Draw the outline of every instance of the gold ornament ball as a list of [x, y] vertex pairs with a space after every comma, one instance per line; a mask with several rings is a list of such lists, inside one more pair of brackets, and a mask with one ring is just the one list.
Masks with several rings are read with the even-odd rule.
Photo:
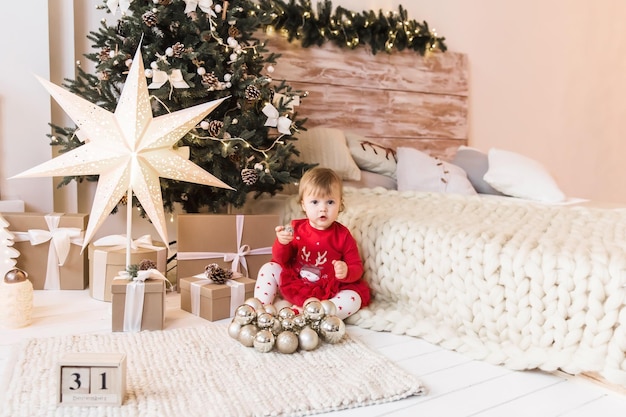
[[4, 277], [4, 282], [7, 283], [16, 283], [26, 281], [28, 278], [28, 273], [18, 268], [13, 268], [6, 273]]
[[316, 349], [319, 343], [319, 337], [317, 333], [312, 329], [306, 325], [300, 332], [298, 337], [299, 341], [299, 345], [302, 350], [309, 351]]
[[281, 319], [292, 318], [296, 315], [292, 307], [284, 307], [279, 310], [278, 315]]
[[277, 311], [276, 307], [272, 304], [269, 304], [264, 306], [264, 311], [267, 313], [272, 314], [270, 315], [275, 316], [277, 315]]
[[259, 314], [257, 318], [257, 324], [259, 328], [264, 329], [268, 329], [273, 328], [275, 320], [274, 316], [268, 313], [263, 313]]
[[299, 343], [299, 339], [297, 335], [291, 331], [285, 330], [278, 335], [275, 342], [276, 347], [280, 353], [290, 354], [295, 352], [298, 348]]

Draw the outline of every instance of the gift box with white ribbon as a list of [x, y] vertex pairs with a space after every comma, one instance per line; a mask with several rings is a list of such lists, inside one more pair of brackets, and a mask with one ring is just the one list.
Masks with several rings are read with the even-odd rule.
[[250, 278], [256, 279], [259, 268], [265, 263], [271, 261], [271, 248], [276, 237], [275, 228], [279, 223], [279, 216], [275, 215], [181, 214], [177, 215], [177, 278], [180, 283], [181, 278], [193, 276], [203, 272], [207, 264], [216, 263], [221, 267]]
[[86, 252], [81, 253], [82, 249], [84, 234], [88, 220], [88, 214], [38, 213], [26, 212], [24, 213], [3, 213], [2, 215], [9, 224], [8, 230], [14, 235], [14, 247], [20, 254], [16, 261], [16, 266], [27, 272], [35, 290], [81, 290], [86, 288], [88, 283], [88, 260]]
[[236, 308], [242, 304], [248, 298], [253, 297], [256, 280], [244, 277], [227, 280], [225, 284], [219, 284], [201, 275], [190, 277], [180, 278], [179, 283], [181, 294], [181, 309], [210, 321], [215, 321], [227, 318], [232, 317]]
[[[88, 246], [89, 268], [89, 290], [91, 297], [98, 300], [110, 302], [112, 299], [111, 286], [114, 279], [121, 271], [126, 271], [127, 238], [123, 235], [109, 235], [96, 240]], [[148, 234], [131, 241], [130, 264], [138, 264], [145, 259], [155, 262], [157, 270], [164, 275], [166, 274], [167, 254], [167, 249], [162, 242], [154, 241]]]
[[167, 280], [160, 272], [154, 269], [139, 271], [137, 277], [131, 279], [125, 271], [114, 278], [111, 286], [112, 296], [112, 332], [137, 332], [143, 330], [162, 330], [165, 322], [165, 296]]

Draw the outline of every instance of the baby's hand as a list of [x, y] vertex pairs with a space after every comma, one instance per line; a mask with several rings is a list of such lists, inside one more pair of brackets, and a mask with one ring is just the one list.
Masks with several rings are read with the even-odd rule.
[[283, 245], [286, 245], [290, 243], [293, 239], [293, 229], [289, 226], [282, 226], [282, 225], [275, 228], [277, 240]]
[[337, 260], [332, 261], [332, 262], [334, 269], [336, 278], [341, 280], [347, 277], [348, 269], [347, 265], [344, 261], [338, 260]]

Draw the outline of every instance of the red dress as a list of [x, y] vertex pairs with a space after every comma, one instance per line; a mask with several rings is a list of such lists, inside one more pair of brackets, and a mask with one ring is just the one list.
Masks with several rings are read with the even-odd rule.
[[[368, 284], [362, 279], [363, 271], [363, 266], [356, 242], [348, 229], [336, 221], [327, 230], [319, 230], [312, 227], [307, 219], [292, 220], [294, 238], [288, 245], [283, 245], [276, 240], [272, 248], [273, 261], [281, 265], [280, 292], [287, 301], [300, 306], [307, 298], [314, 297], [323, 300], [332, 298], [341, 290], [352, 289], [360, 295], [363, 307], [368, 305], [370, 300], [370, 290]], [[335, 277], [333, 260], [342, 260], [348, 265], [348, 276], [341, 281]]]

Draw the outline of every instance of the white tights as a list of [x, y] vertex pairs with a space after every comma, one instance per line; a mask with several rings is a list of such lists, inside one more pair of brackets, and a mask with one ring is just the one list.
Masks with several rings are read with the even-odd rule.
[[[270, 262], [263, 265], [260, 269], [258, 275], [254, 293], [254, 297], [258, 299], [264, 304], [269, 304], [273, 303], [279, 288], [280, 281], [280, 277], [282, 269], [278, 263]], [[361, 298], [357, 292], [353, 290], [340, 290], [334, 297], [330, 299], [337, 307], [337, 311], [336, 315], [342, 320], [355, 313], [361, 308]]]

